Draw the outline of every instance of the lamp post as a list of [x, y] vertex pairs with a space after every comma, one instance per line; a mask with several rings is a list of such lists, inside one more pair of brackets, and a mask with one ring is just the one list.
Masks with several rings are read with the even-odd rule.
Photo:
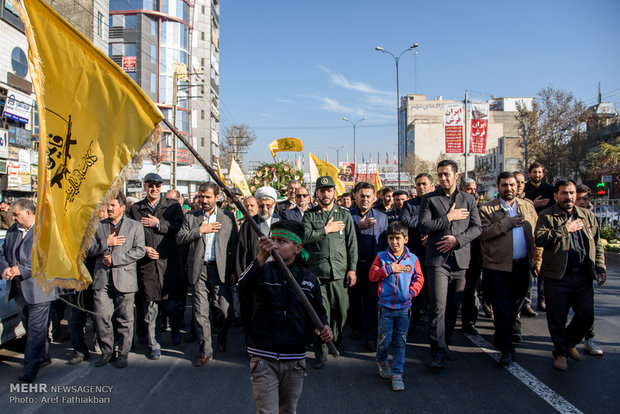
[[346, 147], [345, 145], [342, 145], [338, 147], [334, 146], [329, 146], [329, 148], [333, 149], [336, 151], [337, 159], [336, 157], [337, 162], [336, 163], [336, 167], [339, 168], [339, 150]]
[[398, 176], [398, 188], [400, 188], [401, 170], [400, 147], [400, 138], [398, 129], [399, 123], [399, 109], [400, 105], [399, 88], [399, 73], [398, 66], [400, 57], [406, 52], [418, 47], [420, 45], [417, 43], [413, 43], [410, 47], [406, 49], [397, 56], [390, 52], [385, 50], [382, 46], [378, 46], [374, 49], [376, 50], [390, 55], [394, 58], [396, 67], [396, 85], [397, 97], [396, 95], [397, 105], [396, 107], [397, 111], [397, 151], [398, 155], [397, 159], [398, 163], [397, 166]]
[[343, 117], [343, 120], [348, 122], [352, 124], [353, 126], [353, 141], [354, 163], [356, 163], [356, 127], [357, 123], [358, 123], [367, 119], [367, 118], [368, 117], [364, 116], [362, 118], [355, 122], [352, 121], [345, 117]]

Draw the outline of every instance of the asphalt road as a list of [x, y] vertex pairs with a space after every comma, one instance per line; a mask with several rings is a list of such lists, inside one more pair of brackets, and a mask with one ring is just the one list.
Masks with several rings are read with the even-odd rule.
[[[374, 354], [367, 351], [360, 341], [346, 340], [346, 352], [337, 359], [330, 357], [325, 368], [319, 371], [312, 369], [309, 357], [308, 372], [299, 406], [300, 413], [409, 413], [484, 413], [564, 412], [605, 413], [619, 412], [620, 343], [620, 265], [608, 265], [608, 280], [605, 286], [595, 288], [596, 336], [605, 352], [604, 357], [591, 357], [582, 352], [583, 360], [579, 362], [569, 361], [568, 372], [557, 372], [552, 367], [551, 345], [544, 312], [533, 318], [523, 318], [523, 341], [518, 348], [517, 361], [510, 369], [500, 368], [494, 359], [497, 355], [490, 345], [492, 333], [492, 320], [481, 317], [478, 322], [479, 336], [470, 338], [457, 330], [451, 346], [455, 357], [443, 371], [435, 372], [426, 367], [431, 359], [424, 326], [409, 333], [404, 376], [405, 392], [392, 392], [389, 383], [378, 376]], [[163, 358], [153, 362], [146, 357], [148, 347], [137, 344], [130, 355], [128, 368], [118, 369], [113, 365], [97, 368], [90, 362], [73, 367], [66, 363], [72, 354], [69, 342], [51, 345], [53, 364], [40, 370], [36, 389], [26, 390], [14, 388], [21, 370], [24, 341], [18, 341], [0, 350], [0, 413], [173, 413], [194, 412], [217, 413], [251, 413], [255, 410], [249, 381], [248, 358], [244, 351], [241, 328], [234, 328], [229, 337], [228, 350], [202, 368], [192, 366], [197, 354], [197, 343], [183, 343], [177, 347], [173, 346], [168, 332], [163, 335]]]

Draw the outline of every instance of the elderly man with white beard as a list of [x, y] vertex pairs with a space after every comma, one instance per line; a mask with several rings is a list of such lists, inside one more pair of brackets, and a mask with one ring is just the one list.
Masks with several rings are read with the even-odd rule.
[[[278, 195], [276, 190], [272, 187], [268, 186], [264, 186], [257, 189], [254, 195], [258, 206], [258, 214], [252, 217], [259, 226], [262, 234], [269, 235], [271, 224], [281, 220], [280, 216], [274, 212], [274, 209]], [[235, 262], [236, 266], [236, 272], [239, 276], [248, 267], [257, 256], [259, 252], [258, 240], [260, 236], [253, 231], [249, 223], [245, 221], [240, 228]], [[239, 296], [241, 317], [245, 330], [249, 326], [252, 310], [252, 296]]]

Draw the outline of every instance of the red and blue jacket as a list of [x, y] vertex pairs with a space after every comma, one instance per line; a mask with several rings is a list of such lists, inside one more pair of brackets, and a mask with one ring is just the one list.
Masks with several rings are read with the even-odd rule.
[[[375, 259], [371, 267], [369, 274], [370, 281], [374, 282], [378, 282], [378, 287], [379, 305], [391, 309], [401, 309], [410, 307], [413, 299], [420, 291], [424, 282], [424, 277], [421, 270], [420, 260], [405, 247], [403, 255], [399, 258], [395, 257], [389, 249], [378, 254]], [[406, 266], [406, 272], [394, 273], [391, 264], [395, 262]]]

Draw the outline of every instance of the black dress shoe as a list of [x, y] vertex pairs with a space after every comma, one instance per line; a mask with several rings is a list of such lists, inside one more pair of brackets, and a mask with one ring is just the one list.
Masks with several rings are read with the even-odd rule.
[[34, 382], [35, 377], [31, 375], [27, 374], [23, 374], [18, 377], [19, 382], [27, 383], [29, 384]]
[[467, 323], [463, 325], [462, 330], [463, 332], [474, 336], [479, 334], [478, 330], [475, 327], [472, 323]]
[[431, 368], [442, 369], [446, 367], [445, 358], [441, 355], [436, 355], [433, 359], [430, 365]]
[[520, 334], [516, 333], [512, 335], [512, 342], [515, 343], [520, 343], [522, 340], [522, 336]]
[[101, 367], [105, 365], [110, 362], [112, 358], [112, 354], [102, 354], [99, 359], [95, 362], [95, 366], [97, 367]]
[[511, 353], [507, 352], [506, 353], [502, 353], [502, 354], [498, 362], [499, 366], [506, 367], [508, 367], [511, 363], [513, 359]]
[[545, 301], [541, 301], [543, 302], [539, 302], [537, 306], [537, 310], [542, 312], [546, 312], [546, 305]]

